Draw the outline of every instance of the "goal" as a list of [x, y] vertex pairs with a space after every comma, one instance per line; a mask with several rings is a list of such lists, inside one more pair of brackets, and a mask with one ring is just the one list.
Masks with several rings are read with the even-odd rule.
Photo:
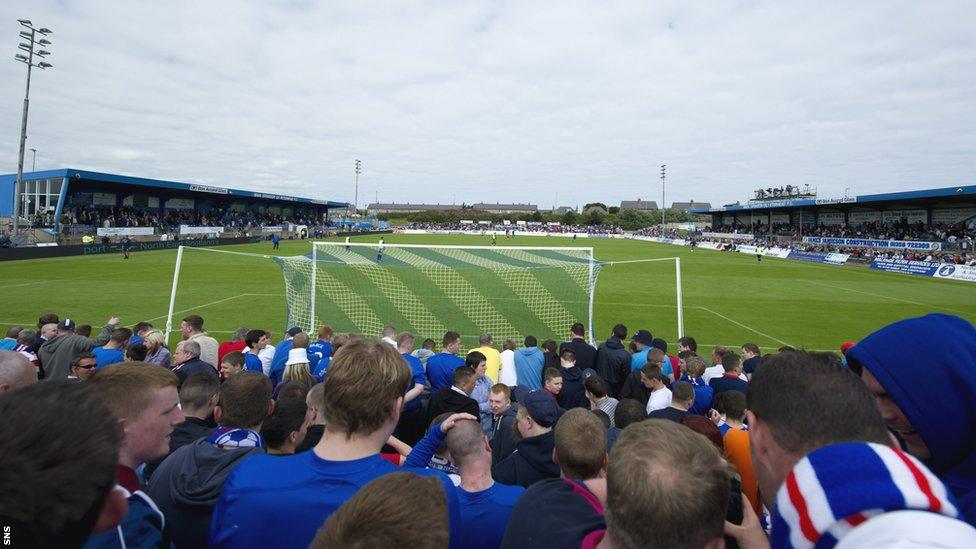
[[491, 333], [496, 344], [510, 338], [521, 344], [527, 334], [539, 339], [565, 340], [573, 323], [581, 322], [593, 338], [593, 295], [602, 264], [594, 259], [592, 248], [556, 247], [454, 246], [313, 242], [310, 256], [276, 258], [284, 272], [288, 323], [315, 331], [321, 324], [330, 324], [336, 332], [356, 333], [376, 337], [386, 325], [413, 332], [419, 342], [428, 337], [438, 340], [448, 330], [459, 332], [465, 345], [476, 346], [480, 333]]

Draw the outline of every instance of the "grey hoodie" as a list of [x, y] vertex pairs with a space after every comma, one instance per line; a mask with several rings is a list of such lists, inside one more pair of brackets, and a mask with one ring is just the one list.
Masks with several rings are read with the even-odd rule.
[[45, 380], [62, 380], [67, 378], [71, 361], [74, 356], [83, 352], [90, 352], [94, 346], [91, 340], [83, 336], [72, 333], [68, 333], [54, 338], [45, 342], [39, 349], [37, 354], [45, 374]]
[[155, 471], [148, 487], [147, 492], [164, 514], [175, 547], [206, 547], [213, 509], [221, 493], [225, 480], [241, 460], [251, 455], [265, 453], [262, 448], [219, 448], [205, 438], [180, 448], [164, 460]]

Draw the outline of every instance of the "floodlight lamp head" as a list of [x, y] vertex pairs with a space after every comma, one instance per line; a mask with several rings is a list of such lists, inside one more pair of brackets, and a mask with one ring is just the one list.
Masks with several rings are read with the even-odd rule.
[[50, 52], [46, 50], [40, 50], [36, 52], [36, 55], [43, 57], [51, 54], [50, 53]]
[[45, 69], [53, 67], [53, 65], [49, 63], [44, 62], [40, 62], [37, 66], [42, 69]]
[[42, 28], [37, 31], [38, 32], [44, 35], [52, 34], [50, 33], [54, 32], [49, 29], [46, 28]]
[[28, 60], [26, 56], [22, 54], [17, 54], [15, 57], [17, 60], [26, 62]]
[[38, 40], [38, 43], [43, 46], [47, 46], [52, 44], [52, 42], [46, 39], [41, 38], [43, 39]]
[[20, 31], [19, 34], [22, 37], [29, 40], [30, 38], [31, 40], [32, 35], [30, 32], [24, 31]]
[[33, 23], [29, 20], [25, 19], [18, 19], [18, 22], [23, 25], [26, 26], [31, 26], [32, 24]]

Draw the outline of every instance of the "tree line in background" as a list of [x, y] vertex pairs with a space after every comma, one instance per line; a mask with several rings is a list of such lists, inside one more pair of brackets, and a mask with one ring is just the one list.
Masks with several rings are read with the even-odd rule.
[[[485, 221], [500, 223], [504, 220], [517, 221], [556, 222], [565, 224], [600, 225], [615, 225], [627, 230], [635, 230], [660, 224], [662, 219], [661, 210], [652, 211], [622, 210], [617, 206], [607, 207], [601, 203], [585, 204], [581, 214], [571, 210], [564, 213], [556, 213], [543, 211], [502, 214], [476, 210], [461, 206], [458, 210], [438, 211], [428, 211], [408, 213], [379, 213], [378, 218], [393, 224], [408, 223], [457, 223], [462, 220]], [[682, 210], [664, 209], [665, 223], [709, 221], [709, 216], [693, 215]]]

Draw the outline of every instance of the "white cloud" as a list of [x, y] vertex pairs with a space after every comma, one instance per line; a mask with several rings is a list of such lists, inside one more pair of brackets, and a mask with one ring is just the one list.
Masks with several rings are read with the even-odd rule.
[[[971, 2], [561, 2], [171, 2], [34, 1], [29, 8], [8, 2], [0, 6], [0, 23], [12, 53], [21, 17], [55, 30], [51, 71], [37, 73], [33, 83], [28, 146], [38, 148], [38, 168], [71, 167], [351, 201], [354, 158], [365, 161], [359, 202], [383, 201], [532, 201], [544, 207], [598, 200], [610, 203], [638, 197], [660, 201], [659, 164], [668, 164], [668, 199], [725, 202], [746, 198], [755, 187], [809, 184], [834, 197], [850, 186], [863, 193], [972, 183], [976, 164], [976, 35], [970, 31], [976, 8]], [[11, 60], [0, 65], [0, 154], [15, 171], [24, 68]]]

